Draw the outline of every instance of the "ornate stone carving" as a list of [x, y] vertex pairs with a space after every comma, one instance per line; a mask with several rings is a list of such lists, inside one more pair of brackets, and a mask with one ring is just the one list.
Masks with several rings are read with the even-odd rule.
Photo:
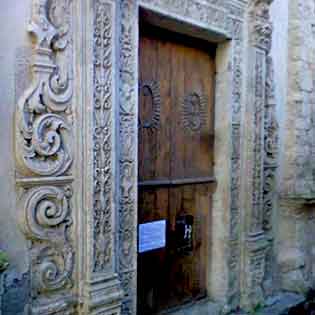
[[264, 90], [265, 86], [264, 68], [265, 66], [265, 54], [259, 51], [257, 51], [255, 55], [255, 76], [254, 99], [254, 107], [253, 111], [254, 119], [253, 124], [254, 128], [253, 151], [253, 184], [252, 207], [250, 233], [254, 234], [262, 232], [262, 218], [263, 214], [262, 201], [262, 197], [263, 163], [263, 130], [264, 116], [265, 94]]
[[271, 23], [269, 19], [269, 11], [270, 5], [274, 0], [253, 0], [250, 5], [252, 6], [250, 14], [251, 14], [251, 20], [250, 27], [252, 28], [250, 32], [253, 45], [264, 50], [269, 51], [271, 47], [272, 33], [273, 28]]
[[248, 263], [246, 271], [247, 273], [247, 281], [246, 285], [248, 290], [247, 292], [248, 296], [247, 297], [250, 308], [253, 308], [264, 300], [263, 283], [264, 278], [265, 274], [266, 256], [268, 248], [268, 242], [267, 242], [264, 234], [259, 234], [251, 236], [247, 239], [248, 259]]
[[93, 207], [94, 215], [94, 264], [93, 268], [94, 272], [99, 272], [109, 267], [111, 263], [112, 249], [112, 183], [112, 115], [112, 66], [112, 31], [111, 8], [112, 4], [96, 0], [95, 5], [94, 32], [94, 131], [93, 135], [94, 147], [94, 203]]
[[[135, 51], [137, 44], [136, 32], [137, 18], [137, 0], [130, 1], [120, 0], [121, 12], [120, 57], [120, 84], [119, 88], [120, 126], [119, 130], [120, 148], [120, 155], [119, 166], [120, 174], [119, 181], [120, 185], [119, 200], [119, 272], [125, 295], [122, 311], [123, 314], [135, 314], [136, 310], [135, 292], [136, 288], [136, 278], [130, 274], [135, 274], [136, 255], [136, 193], [137, 189], [136, 176], [136, 146], [137, 141], [136, 120], [138, 119], [136, 110], [137, 102], [136, 94], [137, 84], [136, 70], [137, 58]], [[158, 0], [140, 0], [139, 4], [154, 11], [167, 12], [167, 15], [174, 16], [182, 20], [186, 20], [196, 25], [201, 25], [208, 29], [217, 29], [222, 34], [229, 34], [233, 39], [233, 60], [232, 64], [233, 78], [232, 104], [233, 112], [233, 143], [240, 145], [240, 120], [242, 76], [242, 53], [243, 41], [242, 37], [243, 29], [243, 23], [244, 3], [230, 5], [222, 1], [195, 1], [182, 0], [178, 1]], [[240, 265], [240, 207], [239, 202], [240, 188], [240, 150], [234, 150], [231, 158], [232, 168], [231, 174], [233, 177], [231, 189], [234, 198], [231, 204], [231, 236], [229, 265], [231, 269], [229, 282], [231, 302], [235, 307], [240, 303], [239, 275]]]
[[29, 191], [25, 197], [26, 199], [24, 207], [24, 217], [21, 226], [25, 233], [30, 239], [39, 239], [48, 241], [52, 239], [55, 240], [63, 240], [65, 236], [65, 230], [68, 223], [71, 223], [69, 217], [69, 199], [71, 196], [71, 189], [69, 186], [65, 191], [53, 186], [43, 186]]
[[264, 288], [265, 294], [269, 295], [273, 293], [271, 289], [268, 289], [271, 282], [273, 288], [274, 274], [274, 261], [275, 259], [273, 251], [273, 230], [272, 223], [274, 210], [276, 206], [277, 184], [278, 151], [279, 136], [278, 131], [279, 127], [276, 116], [276, 103], [274, 90], [275, 86], [273, 64], [272, 58], [268, 55], [266, 61], [266, 76], [265, 95], [266, 99], [265, 106], [264, 131], [264, 170], [263, 193], [263, 229], [267, 236], [269, 243], [266, 251], [264, 279]]
[[[71, 48], [71, 38], [69, 33], [70, 25], [70, 0], [57, 1], [47, 0], [33, 0], [33, 19], [29, 27], [29, 32], [33, 34], [36, 39], [36, 46], [34, 50], [32, 69], [33, 69], [33, 79], [30, 86], [21, 97], [18, 103], [16, 129], [16, 155], [18, 167], [22, 175], [34, 174], [47, 176], [64, 174], [69, 168], [73, 160], [72, 149], [69, 139], [72, 133], [71, 124], [72, 74], [71, 63], [69, 59]], [[56, 13], [57, 8], [62, 8], [62, 12]]]
[[119, 44], [120, 42], [120, 64], [119, 111], [120, 109], [119, 136], [120, 149], [119, 158], [119, 211], [119, 233], [118, 238], [119, 242], [118, 259], [119, 275], [124, 291], [124, 296], [122, 310], [122, 314], [136, 314], [136, 277], [129, 277], [126, 281], [126, 275], [130, 273], [135, 275], [136, 265], [136, 255], [137, 223], [136, 219], [137, 207], [137, 181], [136, 177], [137, 169], [136, 159], [137, 145], [137, 100], [138, 83], [137, 80], [137, 56], [136, 52], [137, 42], [137, 14], [138, 6], [136, 0], [122, 0], [120, 3], [121, 20]]
[[149, 6], [155, 9], [161, 9], [165, 11], [169, 14], [175, 14], [187, 19], [193, 19], [195, 24], [202, 24], [208, 26], [206, 28], [213, 27], [226, 31], [228, 30], [227, 17], [227, 10], [224, 3], [219, 3], [219, 6], [217, 2], [206, 2], [198, 0], [140, 0], [140, 3], [145, 6]]
[[264, 138], [264, 177], [263, 200], [264, 205], [263, 218], [263, 229], [269, 232], [272, 228], [272, 214], [275, 202], [276, 188], [276, 180], [278, 161], [278, 132], [279, 126], [276, 117], [276, 103], [274, 93], [274, 77], [272, 60], [271, 56], [267, 56], [266, 69], [266, 96]]
[[232, 140], [231, 169], [231, 181], [230, 194], [231, 198], [230, 211], [230, 227], [229, 236], [230, 240], [229, 247], [229, 257], [228, 261], [229, 269], [229, 278], [228, 283], [229, 287], [228, 296], [228, 302], [230, 310], [234, 310], [238, 308], [240, 304], [240, 275], [241, 263], [240, 258], [241, 246], [240, 237], [241, 233], [240, 210], [240, 177], [241, 155], [240, 150], [241, 128], [240, 124], [241, 120], [240, 111], [241, 113], [242, 69], [243, 25], [243, 23], [237, 19], [231, 19], [231, 32], [233, 35], [233, 47], [234, 51], [233, 58], [233, 74], [232, 97], [233, 102], [231, 110], [232, 112]]
[[243, 24], [240, 20], [232, 19], [231, 22], [232, 26], [233, 44], [234, 53], [233, 56], [233, 84], [232, 88], [233, 106], [232, 104], [233, 116], [232, 114], [233, 123], [239, 124], [241, 119], [240, 120], [241, 100], [241, 93], [243, 80], [242, 78], [242, 74], [243, 50], [242, 52], [243, 46]]
[[72, 194], [71, 177], [67, 175], [73, 160], [72, 91], [73, 80], [72, 57], [72, 7], [71, 0], [33, 0], [32, 19], [28, 30], [35, 38], [33, 50], [32, 73], [32, 80], [29, 88], [23, 93], [18, 102], [16, 113], [16, 138], [17, 184], [21, 188], [20, 207], [22, 212], [20, 226], [25, 235], [30, 241], [30, 262], [32, 290], [31, 294], [30, 313], [35, 314], [74, 314], [74, 309], [76, 302], [72, 291], [73, 283], [73, 274], [75, 261], [72, 234], [72, 207], [71, 200]]
[[229, 234], [230, 242], [229, 269], [229, 286], [228, 299], [230, 309], [235, 309], [239, 306], [240, 302], [240, 253], [241, 249], [240, 244], [240, 234], [241, 230], [240, 223], [240, 201], [239, 203], [240, 194], [240, 125], [236, 124], [232, 124], [232, 132], [233, 150], [231, 164], [231, 183], [230, 192], [231, 196], [230, 217], [230, 227]]
[[270, 56], [268, 55], [271, 48], [272, 34], [272, 25], [269, 19], [269, 7], [273, 0], [257, 0], [252, 3], [250, 14], [250, 36], [252, 45], [251, 52], [253, 57], [254, 69], [253, 114], [253, 159], [252, 172], [253, 176], [252, 183], [252, 207], [250, 215], [250, 225], [248, 229], [247, 250], [248, 248], [247, 267], [247, 284], [246, 293], [248, 306], [252, 307], [263, 301], [265, 297], [263, 292], [264, 280], [272, 281], [272, 274], [266, 275], [265, 272], [272, 259], [272, 237], [271, 233], [272, 229], [272, 213], [274, 208], [276, 168], [277, 150], [277, 131], [278, 127], [275, 116], [274, 84], [273, 77], [272, 61]]
[[118, 181], [114, 157], [118, 157], [115, 146], [116, 139], [116, 116], [119, 108], [115, 109], [116, 91], [115, 83], [117, 67], [115, 50], [116, 44], [117, 10], [117, 1], [109, 0], [93, 0], [85, 13], [87, 17], [86, 23], [89, 31], [86, 32], [87, 52], [88, 60], [93, 61], [92, 67], [84, 65], [82, 70], [88, 72], [87, 77], [88, 94], [86, 99], [87, 105], [85, 113], [87, 120], [85, 131], [87, 135], [86, 148], [89, 153], [86, 157], [87, 161], [87, 196], [86, 201], [89, 211], [86, 212], [86, 219], [84, 227], [86, 231], [86, 256], [84, 260], [86, 271], [83, 288], [84, 296], [83, 314], [100, 315], [120, 315], [122, 292], [118, 278], [116, 258], [118, 259], [118, 251], [115, 247], [117, 243], [118, 224], [116, 220], [118, 216], [118, 206], [115, 214], [115, 186]]
[[[74, 298], [60, 295], [71, 290], [64, 290], [71, 286], [74, 263], [73, 246], [70, 234], [72, 228], [71, 213], [71, 195], [60, 175], [68, 175], [73, 159], [72, 139], [73, 135], [72, 116], [72, 89], [73, 81], [70, 0], [34, 0], [33, 22], [30, 31], [34, 33], [37, 39], [34, 55], [32, 84], [19, 101], [17, 117], [17, 156], [19, 173], [24, 176], [44, 176], [41, 184], [32, 184], [23, 192], [24, 212], [23, 230], [31, 242], [33, 286], [33, 297], [40, 301], [44, 297], [46, 304], [34, 302], [33, 312], [44, 314], [51, 312], [69, 314], [74, 312], [72, 308], [61, 304], [51, 306], [50, 300], [61, 299], [67, 304]], [[119, 212], [117, 225], [119, 229], [117, 266], [125, 293], [123, 314], [135, 314], [136, 268], [137, 163], [136, 159], [137, 129], [137, 20], [138, 0], [107, 1], [97, 0], [93, 2], [95, 11], [94, 55], [93, 76], [95, 86], [93, 116], [93, 178], [94, 182], [93, 193], [93, 256], [92, 273], [104, 273], [113, 267], [113, 179], [113, 163], [112, 159], [114, 131], [113, 116], [113, 77], [112, 49], [114, 41], [112, 37], [112, 19], [109, 6], [116, 3], [120, 6], [121, 19], [119, 44], [120, 48], [117, 76], [119, 80], [118, 108], [119, 113], [118, 178], [117, 207]], [[229, 281], [231, 305], [239, 304], [240, 236], [240, 125], [242, 74], [242, 9], [236, 5], [236, 1], [230, 6], [228, 1], [148, 0], [139, 0], [141, 4], [161, 9], [197, 25], [226, 34], [231, 34], [233, 39], [233, 58], [231, 62], [233, 80], [232, 91], [232, 139], [233, 145], [231, 157], [230, 256], [230, 277]], [[257, 22], [256, 31], [261, 34], [256, 46], [268, 48], [267, 33]], [[186, 126], [202, 126], [201, 115], [191, 124], [186, 113]], [[159, 111], [155, 110], [152, 124], [146, 125], [155, 127]]]
[[60, 293], [60, 291], [68, 289], [72, 287], [72, 276], [74, 265], [74, 255], [70, 233], [70, 229], [72, 225], [71, 212], [71, 202], [72, 190], [70, 186], [61, 187], [49, 186], [41, 186], [27, 189], [20, 201], [20, 206], [23, 212], [21, 223], [21, 227], [27, 238], [31, 240], [31, 253], [32, 287], [32, 296], [36, 304], [40, 304], [44, 295], [50, 295], [54, 292]]
[[192, 132], [200, 132], [204, 127], [206, 123], [207, 119], [207, 113], [208, 99], [206, 95], [200, 94], [196, 92], [188, 93], [184, 98], [182, 106], [182, 119], [185, 130]]
[[247, 231], [247, 235], [246, 290], [246, 306], [249, 310], [263, 301], [264, 297], [262, 288], [264, 275], [267, 243], [263, 228], [263, 187], [264, 137], [264, 118], [265, 96], [265, 67], [266, 57], [264, 51], [257, 49], [252, 52], [254, 67], [254, 87], [251, 101], [253, 102], [252, 115], [253, 137], [251, 145], [253, 149], [252, 160], [253, 162], [251, 166], [252, 170], [252, 179], [251, 183], [252, 189], [251, 202], [251, 206], [249, 218], [249, 225]]
[[136, 294], [136, 286], [133, 285], [137, 282], [136, 276], [136, 272], [134, 271], [129, 271], [131, 272], [126, 272], [121, 274], [121, 282], [124, 292], [124, 302], [122, 308], [122, 314], [125, 315], [132, 315], [136, 314], [136, 308], [135, 299], [134, 301]]

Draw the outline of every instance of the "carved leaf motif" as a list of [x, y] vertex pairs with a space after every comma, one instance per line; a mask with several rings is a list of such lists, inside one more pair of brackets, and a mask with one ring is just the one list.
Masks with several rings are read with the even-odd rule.
[[272, 33], [273, 29], [272, 24], [269, 19], [269, 11], [270, 5], [274, 0], [257, 0], [251, 2], [251, 7], [252, 5], [251, 11], [252, 19], [250, 24], [252, 29], [251, 31], [251, 35], [253, 43], [256, 47], [260, 48], [266, 51], [270, 51], [271, 47]]
[[94, 111], [93, 115], [94, 125], [93, 139], [94, 143], [94, 165], [93, 220], [94, 236], [92, 245], [94, 249], [93, 258], [93, 272], [102, 272], [110, 266], [112, 254], [112, 160], [112, 132], [111, 134], [112, 123], [112, 27], [110, 15], [111, 9], [111, 4], [95, 1], [94, 32]]
[[54, 112], [63, 112], [67, 110], [71, 105], [71, 101], [73, 94], [72, 79], [69, 78], [69, 74], [67, 73], [64, 79], [60, 71], [57, 67], [49, 78], [48, 84], [45, 84], [45, 88], [42, 95], [43, 99], [43, 103], [46, 104], [48, 109]]
[[69, 17], [70, 17], [69, 10], [72, 0], [49, 0], [47, 3], [47, 9], [49, 22], [55, 27], [57, 31], [57, 35], [53, 41], [53, 46], [55, 50], [64, 50], [67, 45], [69, 40], [67, 37], [71, 25]]
[[28, 28], [29, 32], [35, 36], [37, 40], [37, 47], [40, 48], [49, 49], [53, 39], [57, 34], [57, 31], [53, 25], [49, 22], [47, 14], [47, 10], [48, 0], [33, 0], [32, 20]]
[[265, 231], [272, 231], [272, 213], [274, 209], [276, 190], [277, 165], [278, 155], [278, 144], [279, 140], [278, 129], [279, 128], [276, 116], [276, 108], [274, 100], [274, 74], [272, 60], [271, 56], [267, 56], [266, 91], [265, 121], [264, 155], [264, 188], [263, 186], [264, 193], [263, 197], [264, 203], [264, 217], [263, 226]]
[[130, 196], [132, 188], [132, 167], [130, 163], [127, 162], [122, 165], [121, 166], [121, 195], [123, 199], [128, 202], [130, 200]]
[[51, 175], [53, 174], [58, 175], [63, 173], [68, 169], [72, 162], [72, 153], [67, 150], [71, 149], [68, 146], [71, 136], [71, 128], [64, 118], [55, 114], [44, 114], [31, 119], [33, 120], [32, 124], [23, 140], [22, 153], [23, 155], [18, 157], [20, 161], [22, 161], [23, 165], [33, 172], [40, 175]]

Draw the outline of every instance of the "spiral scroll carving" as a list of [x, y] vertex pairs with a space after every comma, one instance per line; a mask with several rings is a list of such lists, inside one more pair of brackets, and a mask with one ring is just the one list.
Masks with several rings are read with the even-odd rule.
[[44, 176], [58, 176], [66, 173], [71, 165], [73, 157], [70, 139], [72, 132], [71, 124], [72, 118], [72, 111], [71, 107], [73, 90], [72, 69], [70, 58], [72, 51], [72, 41], [69, 30], [71, 25], [70, 12], [70, 0], [34, 0], [32, 22], [29, 27], [29, 31], [36, 39], [36, 45], [33, 58], [33, 79], [29, 87], [22, 96], [18, 103], [16, 118], [16, 153], [17, 165], [20, 173], [25, 176], [34, 174]]
[[72, 178], [70, 171], [73, 160], [73, 111], [72, 107], [73, 85], [73, 72], [72, 65], [73, 61], [72, 32], [72, 0], [32, 0], [32, 17], [28, 30], [34, 37], [32, 72], [32, 81], [19, 100], [16, 108], [15, 140], [17, 172], [16, 181], [21, 193], [19, 200], [19, 208], [22, 212], [19, 217], [21, 229], [29, 241], [30, 267], [30, 274], [32, 287], [29, 314], [61, 314], [74, 315], [77, 301], [72, 283], [75, 261], [72, 219]]
[[68, 287], [72, 287], [72, 282], [71, 275], [73, 268], [73, 257], [74, 259], [73, 251], [71, 247], [66, 246], [63, 248], [59, 247], [46, 247], [41, 250], [38, 256], [39, 263], [38, 264], [38, 269], [36, 273], [36, 286], [38, 291], [53, 291], [62, 289]]
[[71, 277], [74, 261], [74, 256], [73, 251], [69, 237], [69, 229], [72, 224], [70, 205], [70, 200], [72, 193], [71, 187], [67, 186], [62, 188], [51, 186], [35, 187], [29, 190], [22, 200], [24, 204], [23, 218], [21, 226], [28, 239], [32, 240], [33, 246], [31, 253], [33, 262], [34, 274], [34, 284], [36, 294], [40, 292], [57, 290], [65, 287], [71, 285]]
[[71, 196], [71, 188], [67, 187], [63, 189], [51, 186], [45, 186], [32, 189], [24, 196], [25, 201], [24, 204], [24, 219], [22, 223], [22, 228], [29, 238], [39, 240], [55, 240], [64, 241], [66, 237], [65, 232], [67, 227], [71, 225], [69, 199]]
[[23, 149], [24, 153], [23, 158], [24, 165], [30, 170], [41, 175], [47, 175], [63, 173], [67, 170], [72, 162], [72, 155], [65, 143], [68, 142], [71, 134], [71, 130], [69, 125], [64, 118], [55, 114], [45, 114], [35, 119], [32, 128], [31, 137], [25, 137]]

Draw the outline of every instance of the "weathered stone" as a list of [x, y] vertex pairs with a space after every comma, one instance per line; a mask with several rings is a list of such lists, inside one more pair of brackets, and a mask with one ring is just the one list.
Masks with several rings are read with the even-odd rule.
[[305, 258], [303, 254], [299, 249], [295, 248], [290, 248], [292, 249], [286, 249], [280, 257], [279, 255], [279, 264], [282, 272], [285, 273], [291, 271], [296, 270], [305, 266]]
[[264, 309], [257, 312], [257, 315], [285, 315], [288, 311], [290, 309], [295, 306], [300, 304], [301, 303], [305, 300], [305, 296], [291, 293], [286, 293], [276, 296], [275, 302], [273, 305], [265, 307]]
[[4, 278], [4, 284], [2, 299], [2, 315], [11, 315], [9, 314], [23, 315], [27, 312], [29, 299], [30, 287], [30, 278], [29, 274], [24, 274], [21, 279], [15, 278], [10, 281]]
[[172, 311], [172, 310], [166, 312], [162, 312], [161, 315], [201, 315], [199, 314], [206, 315], [220, 315], [221, 313], [222, 307], [218, 304], [213, 303], [209, 301], [205, 298], [204, 300], [184, 306]]
[[300, 269], [298, 270], [293, 270], [288, 272], [283, 275], [282, 282], [282, 286], [285, 290], [302, 294], [306, 294], [311, 288], [311, 284], [310, 281], [306, 280], [303, 275], [303, 271]]
[[0, 54], [1, 72], [0, 132], [2, 136], [0, 179], [0, 246], [8, 253], [10, 265], [5, 274], [0, 275], [0, 314], [49, 314], [136, 315], [137, 289], [137, 241], [138, 97], [138, 36], [140, 19], [165, 29], [216, 43], [214, 170], [217, 184], [212, 200], [209, 258], [207, 265], [207, 298], [197, 303], [185, 305], [170, 314], [177, 315], [201, 315], [227, 313], [242, 309], [249, 311], [265, 306], [261, 314], [279, 314], [302, 298], [293, 294], [279, 295], [282, 290], [303, 293], [315, 285], [314, 219], [315, 181], [315, 38], [314, 34], [315, 4], [312, 0], [28, 0], [3, 0], [0, 5], [1, 28], [0, 39], [3, 49]]

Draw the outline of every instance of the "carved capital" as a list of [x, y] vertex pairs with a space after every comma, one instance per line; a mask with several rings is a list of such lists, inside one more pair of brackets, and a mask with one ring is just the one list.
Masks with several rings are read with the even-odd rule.
[[250, 37], [252, 44], [256, 47], [266, 51], [269, 51], [271, 47], [272, 35], [273, 27], [270, 21], [270, 16], [269, 12], [270, 10], [270, 6], [273, 0], [255, 0], [250, 2], [250, 7], [249, 11], [250, 19]]

